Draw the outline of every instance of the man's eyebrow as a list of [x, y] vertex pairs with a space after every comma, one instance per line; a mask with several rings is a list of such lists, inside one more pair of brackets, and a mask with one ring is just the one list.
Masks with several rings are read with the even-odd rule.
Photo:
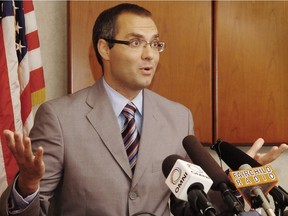
[[[140, 34], [136, 33], [130, 33], [125, 36], [127, 37], [131, 37], [144, 38], [144, 36]], [[159, 34], [155, 34], [155, 36], [154, 34], [152, 38], [159, 38]]]

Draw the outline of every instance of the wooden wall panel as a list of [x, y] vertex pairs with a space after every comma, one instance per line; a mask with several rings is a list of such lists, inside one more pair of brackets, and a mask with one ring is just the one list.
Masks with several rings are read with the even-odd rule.
[[261, 137], [269, 144], [287, 142], [288, 138], [287, 127], [288, 129], [288, 60], [288, 2], [284, 1], [217, 1], [215, 11], [215, 33], [216, 87], [217, 92], [216, 115], [216, 137], [220, 137], [233, 143], [242, 144], [252, 143], [256, 138]]
[[[211, 2], [207, 1], [200, 2], [198, 1], [132, 1], [147, 8], [152, 12], [159, 30], [161, 39], [167, 43], [167, 49], [160, 56], [160, 64], [152, 84], [150, 88], [160, 94], [172, 100], [177, 101], [185, 105], [192, 110], [195, 123], [195, 132], [197, 137], [204, 143], [212, 143], [212, 91], [211, 36]], [[70, 63], [70, 92], [74, 92], [86, 86], [90, 85], [101, 76], [100, 66], [97, 63], [91, 42], [92, 29], [96, 18], [102, 10], [121, 2], [119, 1], [69, 1], [69, 27], [70, 55], [69, 59]]]

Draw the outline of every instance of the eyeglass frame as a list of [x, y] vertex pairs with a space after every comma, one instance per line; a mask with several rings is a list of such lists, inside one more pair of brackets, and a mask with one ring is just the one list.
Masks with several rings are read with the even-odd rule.
[[[139, 38], [132, 39], [128, 41], [122, 40], [111, 39], [105, 38], [101, 38], [103, 39], [109, 43], [113, 44], [117, 43], [115, 44], [123, 44], [128, 46], [132, 48], [136, 48], [138, 47], [134, 47], [130, 44], [133, 42], [131, 41], [136, 39], [140, 41], [140, 43], [142, 42], [146, 42], [145, 43], [143, 47], [146, 47], [148, 43], [149, 45], [153, 50], [154, 48], [155, 47], [151, 47], [151, 42], [155, 41], [154, 40], [150, 41], [150, 42], [143, 39], [139, 39]], [[158, 41], [157, 40], [158, 44], [157, 50], [159, 53], [164, 51], [166, 47], [166, 43], [162, 41]], [[142, 45], [143, 44], [139, 44], [141, 45], [139, 47]]]

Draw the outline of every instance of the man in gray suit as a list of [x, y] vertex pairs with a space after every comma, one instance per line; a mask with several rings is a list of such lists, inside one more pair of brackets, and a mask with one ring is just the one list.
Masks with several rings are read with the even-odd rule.
[[[94, 85], [71, 95], [44, 103], [37, 111], [34, 125], [29, 136], [23, 138], [19, 133], [8, 131], [4, 132], [8, 144], [18, 163], [20, 171], [13, 184], [8, 187], [2, 196], [0, 209], [1, 215], [24, 215], [35, 216], [40, 215], [85, 216], [122, 216], [143, 215], [170, 216], [170, 211], [175, 215], [191, 215], [190, 206], [174, 198], [165, 184], [161, 168], [163, 159], [172, 154], [177, 154], [185, 158], [186, 154], [181, 144], [184, 137], [193, 133], [193, 121], [191, 113], [187, 108], [179, 104], [168, 100], [146, 89], [151, 83], [159, 61], [159, 53], [165, 49], [165, 43], [160, 41], [159, 34], [150, 12], [143, 8], [133, 4], [121, 4], [103, 12], [97, 19], [93, 31], [93, 40], [97, 58], [103, 70], [103, 77]], [[129, 103], [128, 111], [133, 117], [133, 127], [123, 136], [129, 122], [122, 110], [126, 107]], [[134, 146], [128, 154], [126, 150]], [[132, 112], [135, 106], [136, 113]], [[127, 139], [130, 144], [126, 145]]]

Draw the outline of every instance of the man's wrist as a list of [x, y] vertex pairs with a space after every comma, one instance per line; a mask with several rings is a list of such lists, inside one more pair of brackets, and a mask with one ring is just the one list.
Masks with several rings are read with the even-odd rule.
[[25, 180], [24, 182], [19, 174], [19, 177], [16, 182], [15, 187], [18, 193], [24, 198], [34, 193], [38, 190], [39, 186], [39, 185], [38, 181], [37, 183], [25, 183]]
[[13, 184], [11, 195], [9, 199], [9, 212], [15, 214], [20, 212], [24, 210], [29, 204], [33, 202], [33, 201], [36, 197], [39, 192], [39, 188], [32, 194], [24, 198], [23, 197], [17, 190], [16, 187], [16, 183], [18, 179], [19, 176], [16, 176], [16, 179]]

